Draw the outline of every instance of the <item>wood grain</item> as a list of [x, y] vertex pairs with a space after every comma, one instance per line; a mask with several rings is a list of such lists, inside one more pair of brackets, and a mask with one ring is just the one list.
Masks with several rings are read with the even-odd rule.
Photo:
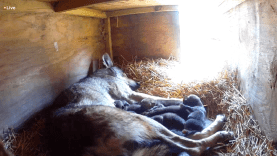
[[[115, 0], [111, 1], [103, 3], [96, 3], [92, 5], [88, 6], [94, 9], [105, 11], [111, 11], [128, 9], [139, 8], [155, 6], [168, 5], [179, 5], [181, 1], [177, 0]], [[188, 4], [190, 4], [189, 0], [188, 2], [182, 2], [182, 4], [190, 5]]]
[[178, 12], [155, 12], [144, 14], [123, 16], [119, 17], [111, 17], [112, 47], [113, 48], [114, 60], [117, 57], [121, 57], [121, 55], [128, 60], [131, 60], [136, 57], [140, 59], [144, 57], [153, 58], [167, 58], [171, 55], [178, 57], [179, 53], [178, 54], [179, 49], [180, 39], [179, 15]]
[[76, 9], [63, 12], [62, 13], [81, 16], [86, 16], [100, 18], [107, 18], [107, 17], [106, 13], [98, 10], [86, 8], [78, 8], [80, 9]]
[[[8, 127], [17, 127], [33, 114], [51, 103], [60, 92], [71, 84], [86, 76], [93, 58], [99, 59], [99, 53], [103, 53], [105, 46], [102, 40], [103, 39], [101, 30], [102, 24], [101, 19], [98, 19], [48, 13], [17, 13], [15, 14], [1, 14], [0, 19], [1, 23], [0, 28], [0, 115], [0, 130], [5, 129]], [[58, 46], [54, 46], [55, 41]]]
[[107, 11], [106, 13], [108, 17], [124, 16], [125, 15], [139, 14], [155, 12], [161, 12], [174, 11], [178, 11], [178, 6], [172, 5], [168, 6], [154, 6], [148, 7], [136, 8], [120, 10], [111, 11]]
[[79, 1], [73, 0], [69, 0], [65, 1], [62, 1], [58, 2], [54, 9], [57, 12], [65, 11], [74, 9], [83, 7], [92, 5], [94, 4], [106, 2], [112, 1], [114, 0], [77, 0]]

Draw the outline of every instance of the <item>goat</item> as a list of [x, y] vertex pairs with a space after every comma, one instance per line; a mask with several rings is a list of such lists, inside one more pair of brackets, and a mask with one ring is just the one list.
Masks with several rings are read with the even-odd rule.
[[223, 127], [225, 118], [223, 115], [218, 115], [214, 122], [209, 126], [200, 132], [194, 134], [192, 139], [177, 135], [158, 122], [146, 116], [119, 109], [115, 107], [116, 101], [126, 101], [130, 106], [136, 104], [141, 107], [150, 109], [155, 106], [155, 102], [169, 107], [174, 106], [178, 106], [184, 102], [183, 99], [169, 99], [136, 92], [135, 90], [139, 88], [139, 83], [132, 80], [127, 77], [120, 68], [114, 66], [108, 54], [104, 54], [102, 58], [106, 68], [98, 70], [92, 74], [72, 85], [67, 89], [57, 98], [53, 104], [53, 109], [46, 123], [47, 137], [51, 155], [86, 156], [113, 156], [117, 155], [124, 156], [151, 156], [157, 155], [161, 156], [172, 155], [186, 155], [188, 154], [196, 156], [201, 154], [209, 147], [213, 146], [218, 142], [231, 139], [233, 136], [233, 132], [222, 131], [218, 131]]

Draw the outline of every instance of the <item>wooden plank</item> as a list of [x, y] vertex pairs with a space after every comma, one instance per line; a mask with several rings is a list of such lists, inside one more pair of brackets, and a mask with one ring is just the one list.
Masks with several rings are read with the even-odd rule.
[[14, 0], [8, 0], [10, 1], [4, 0], [0, 0], [0, 13], [6, 12], [4, 13], [15, 12], [33, 11], [38, 12], [53, 12], [53, 8], [51, 4], [47, 2], [30, 1]]
[[138, 16], [123, 16], [119, 17], [115, 17], [111, 18], [112, 42], [113, 50], [113, 54], [114, 58], [121, 58], [121, 54], [127, 61], [132, 61], [134, 57], [138, 59], [143, 59], [143, 57], [152, 58], [169, 58], [171, 54], [177, 58], [178, 58], [179, 52], [180, 36], [179, 13], [180, 12], [163, 12], [157, 13], [141, 14]]
[[235, 8], [242, 3], [246, 1], [247, 0], [225, 0], [218, 6], [221, 13], [224, 13], [229, 11]]
[[86, 16], [100, 18], [107, 18], [106, 13], [101, 11], [92, 9], [84, 8], [78, 8], [80, 9], [71, 10], [63, 12], [62, 13], [73, 15], [84, 16]]
[[61, 0], [37, 0], [35, 1], [48, 2], [57, 2]]
[[112, 45], [111, 30], [110, 17], [108, 17], [107, 22], [108, 26], [108, 30], [109, 44], [109, 52], [112, 60], [113, 60], [113, 56]]
[[171, 5], [179, 5], [180, 1], [178, 4], [177, 0], [117, 0], [115, 1], [109, 1], [111, 2], [93, 4], [91, 7], [94, 9], [105, 11], [113, 11], [117, 10], [130, 9], [142, 7], [160, 6]]
[[170, 5], [168, 6], [156, 6], [140, 8], [129, 9], [121, 10], [111, 11], [107, 11], [106, 13], [108, 17], [112, 17], [128, 15], [135, 14], [140, 14], [144, 13], [157, 12], [174, 11], [178, 11], [178, 6], [174, 5]]
[[82, 7], [87, 7], [94, 4], [107, 2], [112, 1], [114, 0], [69, 0], [67, 1], [62, 1], [58, 2], [54, 9], [56, 12], [67, 11], [65, 10], [70, 10]]
[[[73, 83], [87, 76], [90, 64], [92, 59], [99, 55], [99, 59], [105, 46], [103, 40], [99, 35], [103, 32], [98, 26], [102, 24], [101, 19], [76, 17], [66, 17], [62, 14], [52, 13], [39, 14], [35, 13], [1, 13], [0, 36], [0, 111], [0, 129], [2, 135], [2, 130], [11, 127], [17, 128], [17, 126], [43, 108], [52, 103], [59, 93]], [[56, 42], [58, 46], [54, 47]]]

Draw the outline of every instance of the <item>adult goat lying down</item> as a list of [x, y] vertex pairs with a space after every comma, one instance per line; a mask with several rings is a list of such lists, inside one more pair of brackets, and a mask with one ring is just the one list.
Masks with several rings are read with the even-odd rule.
[[139, 84], [128, 78], [119, 67], [114, 66], [108, 54], [104, 54], [102, 58], [106, 68], [98, 70], [87, 77], [72, 85], [62, 93], [56, 100], [53, 105], [55, 108], [52, 112], [46, 124], [48, 143], [52, 155], [83, 156], [138, 156], [191, 155], [196, 156], [201, 154], [209, 147], [213, 146], [218, 142], [233, 138], [233, 132], [219, 131], [224, 125], [224, 115], [218, 115], [214, 122], [205, 129], [190, 136], [192, 139], [177, 135], [158, 122], [146, 116], [126, 111], [115, 107], [115, 101], [126, 101], [129, 105], [138, 104], [145, 108], [152, 108], [156, 104], [152, 102], [142, 102], [146, 99], [146, 101], [154, 101], [165, 106], [178, 105], [183, 102], [183, 99], [169, 99], [148, 95], [134, 91], [139, 88]]

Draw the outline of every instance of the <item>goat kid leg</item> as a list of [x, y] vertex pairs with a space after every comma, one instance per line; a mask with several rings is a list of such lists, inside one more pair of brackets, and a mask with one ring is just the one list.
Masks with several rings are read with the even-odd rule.
[[133, 91], [131, 95], [130, 94], [129, 99], [133, 100], [134, 101], [139, 102], [143, 105], [148, 105], [146, 104], [150, 105], [150, 108], [154, 106], [155, 106], [155, 104], [159, 103], [165, 105], [163, 106], [176, 105], [180, 105], [178, 104], [183, 103], [183, 99], [173, 98], [164, 98], [156, 96], [154, 96], [146, 94]]
[[[211, 124], [206, 128], [200, 132], [197, 132], [191, 135], [187, 136], [188, 138], [192, 139], [197, 140], [209, 137], [210, 136], [223, 128], [224, 124], [226, 120], [225, 116], [223, 115], [217, 115], [217, 116], [214, 122]], [[186, 133], [186, 130], [183, 130], [183, 133]]]
[[221, 131], [217, 132], [214, 134], [206, 138], [198, 140], [194, 140], [182, 137], [174, 134], [170, 134], [170, 130], [169, 132], [164, 132], [165, 136], [161, 138], [166, 142], [175, 146], [178, 147], [191, 155], [196, 156], [198, 156], [202, 154], [208, 147], [212, 147], [216, 145], [218, 142], [222, 142], [226, 140], [229, 140], [234, 138], [234, 136], [233, 132]]
[[212, 147], [216, 145], [217, 143], [222, 142], [229, 140], [234, 139], [234, 133], [232, 132], [223, 131], [219, 131], [214, 134], [206, 138], [200, 140], [196, 140], [200, 142], [200, 144], [198, 146], [194, 148], [192, 152], [188, 151], [191, 155], [199, 155], [203, 153], [208, 147]]
[[[234, 135], [232, 132], [223, 131], [215, 132], [211, 136], [207, 136], [206, 138], [198, 140], [195, 140], [177, 135], [164, 127], [160, 124], [156, 122], [150, 121], [152, 122], [147, 122], [152, 125], [155, 130], [157, 138], [158, 138], [169, 144], [182, 150], [189, 153], [190, 154], [196, 156], [201, 154], [202, 153], [209, 147], [215, 146], [218, 142], [223, 142], [223, 141], [232, 139]], [[224, 118], [224, 116], [218, 116], [210, 130], [206, 130], [207, 134], [210, 134], [207, 132], [214, 132], [212, 131], [219, 129], [217, 128], [222, 128], [222, 118]], [[148, 118], [142, 117], [146, 120], [151, 120]]]

